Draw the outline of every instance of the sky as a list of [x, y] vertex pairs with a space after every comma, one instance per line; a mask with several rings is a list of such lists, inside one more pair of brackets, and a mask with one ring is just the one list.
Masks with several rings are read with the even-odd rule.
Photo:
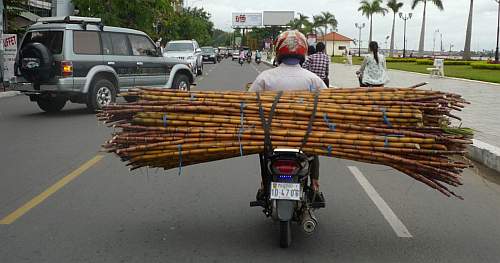
[[[228, 31], [231, 30], [231, 12], [254, 12], [282, 10], [299, 12], [311, 17], [323, 11], [328, 11], [334, 14], [338, 22], [338, 33], [342, 34], [353, 39], [357, 39], [359, 32], [354, 25], [356, 22], [368, 25], [362, 31], [362, 39], [365, 44], [369, 34], [369, 20], [358, 12], [359, 0], [316, 0], [312, 1], [302, 0], [188, 0], [187, 5], [194, 7], [203, 7], [211, 13], [215, 27]], [[427, 11], [425, 45], [425, 50], [433, 51], [434, 37], [436, 50], [440, 49], [441, 36], [442, 32], [443, 48], [448, 51], [452, 43], [452, 50], [463, 50], [470, 2], [469, 0], [443, 0], [444, 11], [441, 11], [428, 2]], [[472, 50], [493, 50], [496, 45], [496, 29], [498, 4], [493, 0], [475, 0], [474, 4], [473, 21]], [[423, 5], [421, 4], [412, 11], [411, 6], [411, 0], [398, 0], [404, 3], [402, 12], [412, 12], [413, 16], [407, 23], [407, 49], [418, 49], [419, 38], [422, 21]], [[391, 35], [393, 15], [392, 11], [385, 16], [375, 15], [373, 21], [373, 39], [379, 42], [379, 45], [385, 48], [386, 37]], [[395, 46], [399, 49], [403, 49], [403, 21], [396, 17]], [[441, 33], [434, 33], [437, 29]]]

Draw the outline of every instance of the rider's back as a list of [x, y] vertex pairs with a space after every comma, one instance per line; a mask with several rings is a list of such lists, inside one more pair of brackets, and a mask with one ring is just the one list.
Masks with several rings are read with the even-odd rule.
[[249, 91], [253, 92], [260, 91], [293, 91], [308, 90], [315, 91], [315, 90], [327, 88], [323, 81], [313, 73], [300, 67], [300, 65], [287, 65], [283, 63], [278, 67], [264, 71], [259, 75], [253, 83]]

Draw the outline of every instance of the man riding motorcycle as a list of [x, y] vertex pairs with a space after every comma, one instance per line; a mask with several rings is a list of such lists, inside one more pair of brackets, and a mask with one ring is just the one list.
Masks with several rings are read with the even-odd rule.
[[[249, 92], [272, 91], [315, 91], [327, 88], [323, 80], [313, 73], [301, 67], [300, 64], [304, 62], [308, 50], [307, 39], [303, 34], [296, 30], [287, 30], [279, 35], [275, 41], [276, 53], [276, 59], [279, 66], [262, 72], [251, 85]], [[316, 155], [312, 163], [311, 182], [311, 188], [315, 191], [319, 191], [319, 161]], [[261, 182], [261, 186], [257, 194], [257, 200], [263, 199], [263, 186]], [[262, 165], [263, 158], [262, 154], [260, 160]]]

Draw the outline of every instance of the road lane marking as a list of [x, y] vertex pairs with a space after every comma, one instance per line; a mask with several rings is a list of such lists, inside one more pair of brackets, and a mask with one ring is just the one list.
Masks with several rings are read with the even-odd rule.
[[5, 217], [0, 220], [0, 225], [6, 225], [10, 224], [14, 222], [35, 207], [41, 203], [46, 199], [55, 193], [67, 184], [79, 176], [94, 165], [96, 164], [104, 158], [104, 155], [97, 155], [61, 179], [41, 193]]
[[382, 214], [386, 220], [391, 226], [398, 237], [403, 238], [411, 238], [413, 237], [405, 226], [375, 189], [357, 167], [353, 166], [348, 166], [348, 168], [354, 176], [370, 198]]

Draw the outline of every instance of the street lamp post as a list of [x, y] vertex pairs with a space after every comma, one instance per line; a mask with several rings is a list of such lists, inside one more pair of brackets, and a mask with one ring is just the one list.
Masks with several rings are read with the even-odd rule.
[[411, 19], [412, 15], [412, 13], [404, 13], [400, 12], [399, 15], [399, 16], [403, 21], [404, 19], [404, 43], [403, 54], [403, 58], [406, 57], [406, 32], [407, 20]]
[[494, 1], [498, 2], [498, 13], [497, 30], [497, 39], [496, 46], [495, 59], [495, 63], [500, 63], [499, 58], [499, 45], [500, 27], [500, 0], [496, 0]]
[[358, 56], [361, 57], [361, 30], [365, 27], [365, 23], [360, 23], [362, 24], [355, 23], [356, 28], [360, 29], [359, 30], [359, 34], [358, 47]]

